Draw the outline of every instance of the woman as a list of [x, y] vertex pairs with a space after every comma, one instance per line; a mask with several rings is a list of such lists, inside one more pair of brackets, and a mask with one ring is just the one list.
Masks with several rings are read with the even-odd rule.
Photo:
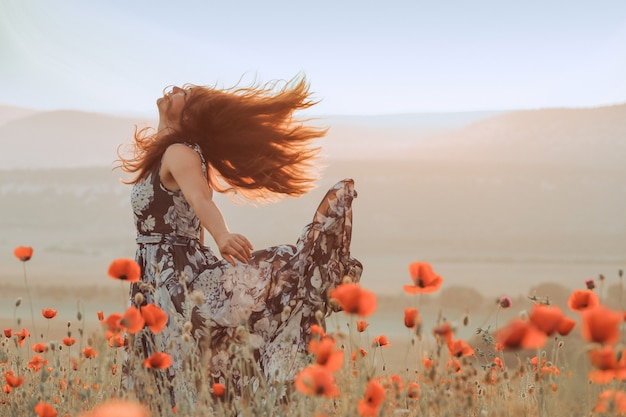
[[[213, 191], [228, 192], [252, 201], [270, 201], [282, 196], [300, 196], [312, 188], [314, 179], [310, 173], [318, 151], [310, 142], [325, 135], [325, 130], [309, 126], [293, 117], [293, 112], [314, 106], [306, 80], [297, 78], [281, 86], [277, 83], [256, 87], [220, 90], [196, 86], [176, 87], [157, 100], [159, 123], [155, 134], [143, 130], [136, 133], [133, 159], [121, 159], [123, 169], [135, 175], [131, 199], [137, 231], [138, 248], [136, 258], [142, 269], [142, 281], [131, 286], [131, 303], [139, 307], [154, 303], [169, 315], [165, 330], [155, 335], [145, 329], [130, 342], [130, 357], [125, 361], [124, 376], [138, 395], [148, 395], [137, 373], [142, 371], [141, 362], [154, 352], [168, 352], [174, 362], [166, 371], [157, 371], [159, 390], [170, 390], [172, 404], [196, 404], [206, 386], [216, 382], [232, 388], [291, 380], [303, 364], [312, 324], [323, 325], [329, 311], [326, 294], [348, 276], [355, 281], [360, 278], [361, 264], [350, 256], [351, 220], [351, 202], [356, 195], [352, 180], [341, 181], [329, 191], [295, 245], [282, 245], [256, 251], [245, 236], [230, 231], [221, 212], [212, 199]], [[203, 229], [208, 230], [218, 247], [222, 261], [203, 243]]]

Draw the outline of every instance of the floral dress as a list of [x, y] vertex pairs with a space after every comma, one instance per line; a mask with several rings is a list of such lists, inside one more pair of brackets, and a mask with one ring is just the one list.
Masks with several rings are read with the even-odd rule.
[[[131, 304], [139, 306], [154, 303], [168, 314], [167, 326], [158, 334], [142, 331], [130, 341], [130, 353], [140, 361], [155, 352], [167, 352], [174, 362], [164, 373], [174, 404], [184, 399], [193, 403], [197, 384], [181, 376], [188, 375], [190, 370], [201, 368], [212, 382], [241, 384], [244, 377], [233, 363], [234, 352], [242, 346], [250, 347], [250, 357], [267, 381], [290, 382], [304, 364], [312, 324], [323, 325], [330, 311], [327, 298], [328, 291], [340, 284], [347, 275], [357, 282], [363, 269], [360, 262], [350, 256], [352, 217], [351, 204], [356, 195], [353, 180], [347, 179], [339, 182], [328, 191], [314, 215], [312, 222], [305, 227], [296, 244], [286, 244], [255, 251], [248, 263], [231, 264], [216, 257], [209, 247], [203, 246], [200, 241], [201, 223], [180, 190], [170, 191], [161, 184], [158, 165], [151, 173], [133, 186], [131, 200], [137, 232], [137, 260], [142, 270], [142, 280], [131, 285], [130, 296]], [[124, 365], [124, 377], [127, 387], [133, 385], [133, 364], [127, 359]], [[246, 383], [256, 387], [261, 382], [258, 375], [246, 378]], [[205, 175], [207, 167], [199, 147], [187, 144], [200, 154]]]

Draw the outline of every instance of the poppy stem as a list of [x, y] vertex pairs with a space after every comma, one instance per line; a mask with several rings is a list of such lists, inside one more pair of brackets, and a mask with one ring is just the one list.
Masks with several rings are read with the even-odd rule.
[[26, 262], [22, 261], [23, 267], [23, 274], [27, 296], [28, 297], [31, 314], [31, 317], [33, 329], [33, 334], [37, 335], [34, 318], [34, 313], [31, 295], [30, 296], [30, 291], [27, 280], [26, 266]]

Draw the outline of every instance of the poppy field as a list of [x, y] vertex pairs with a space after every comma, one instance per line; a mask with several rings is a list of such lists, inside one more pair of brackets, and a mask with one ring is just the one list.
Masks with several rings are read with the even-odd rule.
[[[78, 314], [76, 323], [68, 322], [63, 337], [50, 337], [50, 324], [57, 320], [57, 311], [46, 306], [34, 306], [29, 293], [27, 267], [34, 249], [22, 246], [15, 248], [16, 262], [22, 262], [25, 297], [15, 301], [15, 310], [25, 303], [31, 316], [23, 319], [14, 314], [12, 325], [3, 330], [0, 355], [3, 388], [0, 398], [0, 416], [81, 417], [232, 416], [358, 416], [362, 417], [409, 416], [601, 416], [626, 415], [626, 350], [624, 343], [625, 314], [621, 306], [606, 304], [595, 280], [581, 281], [580, 288], [572, 291], [565, 305], [553, 305], [548, 297], [530, 296], [522, 306], [505, 295], [494, 301], [494, 315], [474, 330], [471, 338], [459, 338], [458, 325], [440, 315], [434, 320], [424, 318], [421, 303], [446, 283], [428, 262], [417, 261], [408, 265], [406, 284], [402, 289], [410, 303], [397, 306], [397, 319], [406, 330], [406, 352], [400, 369], [386, 367], [385, 352], [396, 341], [384, 334], [370, 334], [370, 323], [376, 320], [378, 302], [376, 294], [349, 279], [329, 293], [329, 306], [345, 319], [345, 328], [334, 330], [312, 325], [307, 364], [298, 369], [293, 379], [284, 383], [265, 379], [252, 365], [252, 347], [245, 344], [246, 327], [240, 325], [241, 343], [230, 348], [237, 358], [232, 369], [242, 368], [250, 378], [237, 387], [211, 382], [203, 363], [197, 363], [186, 374], [176, 376], [195, 383], [198, 394], [196, 401], [171, 405], [162, 374], [173, 364], [168, 352], [156, 352], [148, 358], [135, 358], [139, 365], [133, 377], [139, 392], [121, 390], [121, 371], [129, 338], [141, 332], [159, 333], [167, 323], [167, 312], [152, 304], [117, 312], [97, 312], [100, 330], [92, 333], [84, 332], [84, 317]], [[132, 259], [115, 259], [106, 273], [123, 284], [139, 280], [140, 270]], [[499, 313], [519, 309], [511, 319], [498, 321]], [[35, 319], [44, 320], [46, 327], [36, 326]], [[617, 275], [621, 292], [622, 270]], [[191, 336], [184, 341], [193, 345]]]

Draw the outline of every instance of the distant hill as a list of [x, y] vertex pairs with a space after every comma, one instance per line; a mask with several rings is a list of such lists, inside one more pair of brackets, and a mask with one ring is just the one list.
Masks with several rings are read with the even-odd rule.
[[528, 163], [580, 165], [587, 165], [607, 167], [622, 167], [626, 158], [626, 104], [611, 106], [580, 109], [547, 109], [510, 112], [478, 121], [461, 129], [434, 135], [425, 141], [421, 141], [405, 154], [407, 158], [466, 161], [499, 161], [505, 163]]
[[[4, 151], [0, 154], [0, 169], [21, 169], [70, 168], [96, 166], [109, 166], [117, 158], [116, 151], [119, 145], [131, 143], [135, 126], [156, 125], [155, 120], [67, 110], [57, 111], [38, 111], [0, 105], [0, 142]], [[323, 148], [323, 155], [332, 159], [346, 159], [396, 156], [399, 150], [412, 146], [415, 142], [435, 134], [454, 130], [499, 113], [495, 112], [469, 112], [461, 113], [406, 114], [373, 116], [332, 115], [315, 118], [312, 123], [329, 128], [328, 136], [319, 143]]]

